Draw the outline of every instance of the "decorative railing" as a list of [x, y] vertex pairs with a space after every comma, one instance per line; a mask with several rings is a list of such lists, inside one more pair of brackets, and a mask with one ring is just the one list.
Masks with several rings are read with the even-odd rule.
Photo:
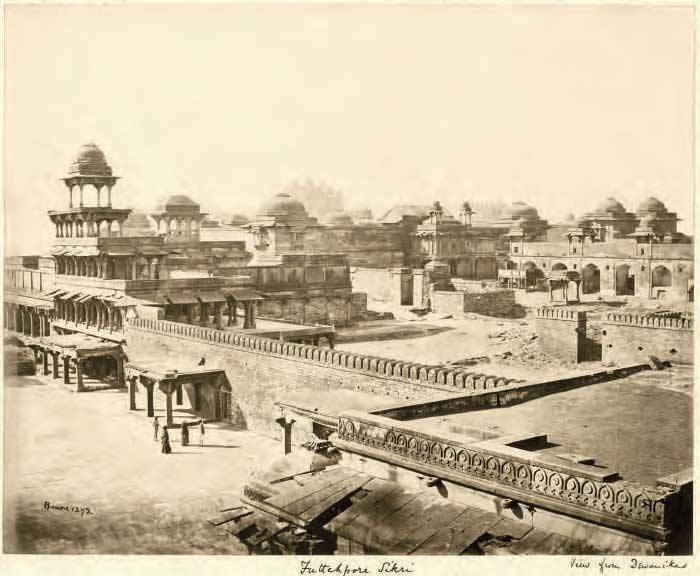
[[601, 467], [572, 463], [558, 458], [489, 441], [461, 442], [452, 435], [436, 436], [412, 429], [406, 425], [384, 417], [355, 413], [346, 413], [339, 416], [338, 435], [341, 448], [350, 449], [347, 444], [370, 448], [399, 458], [408, 467], [412, 464], [442, 470], [453, 478], [462, 478], [468, 486], [469, 480], [486, 481], [504, 488], [518, 490], [524, 494], [523, 501], [527, 502], [527, 494], [544, 497], [551, 502], [580, 507], [607, 515], [662, 527], [665, 521], [664, 515], [666, 499], [674, 490], [664, 487], [645, 487], [617, 479], [617, 474], [601, 474]]
[[570, 310], [563, 307], [541, 307], [536, 309], [536, 318], [541, 319], [563, 320], [581, 322], [586, 322], [586, 312], [584, 311]]
[[640, 327], [661, 328], [676, 330], [693, 330], [693, 319], [680, 317], [670, 317], [655, 315], [621, 314], [616, 313], [608, 313], [605, 318], [606, 323]]

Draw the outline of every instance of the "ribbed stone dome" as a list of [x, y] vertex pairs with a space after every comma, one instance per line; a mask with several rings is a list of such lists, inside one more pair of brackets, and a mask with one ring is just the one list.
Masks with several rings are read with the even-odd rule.
[[263, 216], [287, 216], [308, 217], [304, 203], [294, 199], [287, 192], [280, 192], [267, 201], [263, 203], [258, 213]]
[[229, 220], [228, 224], [235, 226], [241, 226], [246, 224], [250, 222], [250, 219], [246, 215], [242, 214], [233, 214]]
[[539, 219], [539, 214], [535, 208], [522, 201], [515, 201], [506, 211], [506, 216], [513, 220], [517, 220], [521, 219], [526, 220], [530, 220]]
[[667, 212], [666, 207], [663, 202], [652, 196], [642, 202], [639, 206], [637, 210], [639, 212]]
[[159, 210], [166, 210], [170, 208], [188, 208], [199, 209], [200, 205], [189, 197], [181, 194], [177, 194], [169, 197], [159, 205]]
[[94, 143], [88, 143], [81, 148], [75, 160], [68, 171], [68, 175], [89, 175], [112, 176], [112, 169], [107, 162], [104, 154], [100, 148]]
[[598, 205], [595, 211], [597, 213], [623, 213], [626, 211], [623, 205], [614, 198], [612, 197], [608, 197], [602, 202]]
[[342, 211], [337, 211], [327, 214], [323, 219], [323, 223], [328, 225], [341, 226], [353, 225], [353, 220], [351, 216], [347, 213]]

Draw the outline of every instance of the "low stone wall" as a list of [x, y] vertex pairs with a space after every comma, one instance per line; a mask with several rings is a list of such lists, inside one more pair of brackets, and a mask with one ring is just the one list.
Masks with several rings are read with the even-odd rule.
[[385, 416], [402, 421], [467, 412], [471, 411], [504, 407], [518, 404], [549, 395], [627, 376], [648, 368], [647, 363], [607, 370], [600, 370], [564, 377], [531, 382], [515, 381], [508, 381], [502, 378], [485, 376], [477, 380], [480, 387], [465, 395], [453, 395], [420, 401], [403, 403], [397, 406], [371, 412], [372, 414]]
[[487, 316], [506, 317], [511, 316], [516, 309], [515, 290], [501, 289], [474, 291], [472, 287], [469, 291], [434, 291], [432, 295], [432, 307], [435, 312], [443, 314], [461, 315], [465, 313], [474, 313]]
[[469, 441], [455, 434], [442, 433], [438, 436], [414, 429], [411, 425], [384, 417], [356, 412], [340, 414], [337, 437], [332, 440], [341, 449], [378, 459], [432, 476], [540, 507], [653, 539], [666, 540], [669, 520], [666, 514], [667, 503], [680, 495], [676, 489], [664, 486], [642, 486], [619, 479], [617, 474], [598, 466], [576, 463], [520, 446], [518, 442], [501, 439]]
[[373, 300], [383, 302], [398, 302], [395, 286], [392, 285], [392, 277], [390, 271], [386, 269], [378, 269], [356, 268], [351, 271], [352, 285], [354, 289], [367, 293]]
[[564, 307], [543, 307], [536, 310], [536, 328], [539, 345], [543, 353], [566, 362], [576, 363], [586, 360], [586, 312], [571, 310]]
[[300, 390], [327, 392], [339, 389], [357, 390], [402, 399], [418, 399], [446, 393], [464, 393], [464, 389], [470, 389], [482, 374], [460, 369], [414, 363], [252, 336], [166, 321], [145, 320], [136, 318], [127, 323], [126, 333], [127, 354], [131, 356], [186, 359], [196, 363], [202, 356], [206, 357], [207, 367], [224, 368], [233, 390], [234, 411], [237, 415], [233, 422], [239, 426], [266, 432], [278, 432], [274, 419], [280, 415], [273, 402], [280, 399], [286, 392]]
[[693, 320], [688, 318], [678, 318], [662, 316], [609, 313], [604, 317], [602, 337], [603, 361], [620, 364], [646, 361], [649, 356], [655, 356], [663, 360], [668, 360], [674, 363], [689, 364], [693, 363]]
[[347, 325], [364, 318], [367, 312], [367, 298], [365, 293], [351, 293], [347, 289], [333, 291], [309, 290], [292, 293], [264, 292], [265, 298], [258, 306], [258, 316], [279, 320], [284, 320], [302, 324], [319, 323], [338, 325]]

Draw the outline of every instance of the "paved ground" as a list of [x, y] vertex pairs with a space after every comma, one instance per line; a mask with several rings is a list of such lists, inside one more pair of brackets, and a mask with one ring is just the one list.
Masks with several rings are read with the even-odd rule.
[[540, 398], [520, 405], [413, 421], [411, 425], [417, 425], [431, 432], [441, 429], [459, 433], [462, 427], [484, 429], [499, 435], [525, 432], [546, 433], [549, 441], [561, 446], [552, 448], [553, 452], [564, 451], [587, 455], [596, 458], [597, 462], [619, 472], [625, 479], [652, 485], [658, 478], [672, 474], [692, 466], [693, 452], [693, 430], [692, 367], [677, 367], [670, 371], [646, 371], [629, 377]]
[[[255, 468], [268, 466], [271, 460], [282, 455], [280, 443], [259, 435], [222, 426], [209, 428], [205, 436], [205, 446], [180, 447], [178, 432], [171, 434], [173, 454], [160, 454], [160, 444], [153, 441], [152, 427], [143, 412], [128, 413], [126, 393], [115, 390], [76, 394], [57, 382], [33, 377], [8, 377], [5, 381], [5, 446], [4, 551], [26, 553], [137, 553], [195, 554], [202, 553], [244, 554], [245, 550], [235, 539], [207, 524], [206, 520], [222, 508], [235, 505], [244, 483]], [[90, 507], [92, 515], [45, 509], [45, 502], [61, 506]], [[190, 439], [197, 444], [198, 436], [194, 433]]]

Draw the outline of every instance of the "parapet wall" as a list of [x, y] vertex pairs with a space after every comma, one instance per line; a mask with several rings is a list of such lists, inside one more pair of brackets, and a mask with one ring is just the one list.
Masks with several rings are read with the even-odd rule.
[[536, 309], [536, 318], [540, 319], [563, 320], [586, 323], [586, 312], [577, 310], [569, 309], [562, 307], [541, 307]]
[[604, 318], [602, 337], [603, 358], [605, 362], [620, 364], [645, 361], [650, 356], [655, 356], [660, 359], [683, 364], [693, 362], [693, 319], [689, 318], [631, 314], [610, 313]]
[[660, 328], [670, 330], [680, 330], [693, 331], [693, 319], [681, 317], [679, 313], [670, 313], [643, 315], [631, 314], [608, 313], [604, 320], [606, 324], [614, 324], [633, 327], [654, 328]]
[[435, 312], [445, 314], [461, 315], [465, 313], [474, 313], [487, 316], [504, 317], [511, 316], [516, 308], [515, 291], [508, 289], [484, 289], [480, 291], [450, 291], [434, 290], [432, 297], [432, 307]]
[[502, 378], [445, 366], [433, 366], [330, 349], [223, 331], [167, 321], [137, 318], [129, 321], [126, 331], [127, 353], [138, 358], [156, 356], [160, 360], [169, 357], [197, 362], [202, 356], [206, 357], [207, 366], [225, 369], [233, 391], [237, 425], [261, 431], [278, 433], [274, 420], [279, 414], [273, 403], [287, 391], [298, 390], [325, 392], [339, 389], [356, 390], [406, 400], [420, 399], [448, 392], [461, 393], [479, 388], [481, 383], [485, 386], [487, 378], [493, 381], [508, 381]]
[[577, 363], [584, 361], [586, 352], [586, 329], [587, 323], [586, 312], [568, 309], [564, 307], [541, 307], [536, 310], [536, 329], [541, 350], [548, 355], [566, 362]]

